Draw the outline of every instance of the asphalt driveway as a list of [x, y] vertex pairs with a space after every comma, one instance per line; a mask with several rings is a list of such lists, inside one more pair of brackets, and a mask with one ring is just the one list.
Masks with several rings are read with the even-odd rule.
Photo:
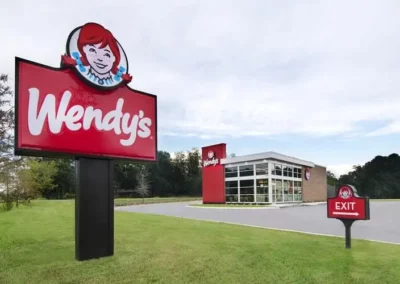
[[[142, 213], [155, 214], [204, 220], [216, 221], [257, 226], [268, 228], [285, 229], [313, 233], [341, 236], [344, 236], [344, 226], [339, 220], [326, 218], [326, 204], [310, 206], [289, 207], [277, 209], [254, 209], [198, 208], [188, 206], [188, 202], [172, 203], [141, 205], [127, 206], [115, 208], [117, 211], [138, 212]], [[370, 201], [370, 214], [371, 220], [365, 221], [356, 221], [352, 227], [352, 238], [391, 242], [400, 244], [400, 223], [397, 217], [400, 216], [400, 202], [392, 201]]]

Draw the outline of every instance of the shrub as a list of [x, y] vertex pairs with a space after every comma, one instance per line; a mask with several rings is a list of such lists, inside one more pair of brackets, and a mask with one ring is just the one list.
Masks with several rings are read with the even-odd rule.
[[6, 211], [8, 211], [12, 210], [13, 206], [14, 205], [12, 200], [10, 199], [8, 199], [8, 201], [7, 199], [3, 205], [3, 209]]
[[67, 199], [74, 199], [75, 198], [75, 194], [73, 193], [65, 193], [64, 197], [62, 198]]

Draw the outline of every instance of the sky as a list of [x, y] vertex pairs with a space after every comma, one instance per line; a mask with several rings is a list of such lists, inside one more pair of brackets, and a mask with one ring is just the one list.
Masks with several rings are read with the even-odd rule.
[[61, 54], [64, 54], [68, 33], [87, 22], [97, 22], [109, 29], [123, 46], [129, 61], [129, 73], [134, 77], [129, 87], [157, 95], [158, 105], [158, 149], [171, 152], [184, 151], [217, 143], [227, 143], [227, 152], [242, 155], [272, 151], [310, 161], [326, 167], [338, 176], [351, 170], [353, 165], [362, 165], [377, 156], [399, 153], [400, 131], [400, 5], [400, 1], [284, 1], [227, 1], [223, 0], [141, 1], [126, 0], [114, 1], [15, 1], [3, 2], [0, 20], [2, 35], [0, 54], [0, 73], [10, 74], [11, 83], [14, 78], [14, 61], [16, 56], [59, 68]]

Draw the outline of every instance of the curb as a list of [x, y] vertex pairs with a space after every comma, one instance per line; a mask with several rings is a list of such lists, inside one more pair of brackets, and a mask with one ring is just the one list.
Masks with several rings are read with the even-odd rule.
[[265, 209], [277, 209], [295, 207], [308, 206], [312, 206], [323, 205], [327, 203], [325, 202], [315, 202], [313, 203], [303, 203], [283, 204], [276, 204], [268, 206], [262, 206], [256, 207], [258, 206], [250, 207], [239, 207], [241, 206], [235, 207], [222, 207], [214, 206], [216, 207], [210, 206], [195, 206], [196, 204], [201, 205], [203, 204], [201, 203], [191, 203], [194, 205], [186, 205], [185, 207], [205, 208], [216, 209]]
[[291, 204], [286, 204], [278, 205], [276, 206], [280, 206], [282, 208], [293, 207], [310, 206], [314, 206], [323, 205], [327, 203], [325, 202], [318, 202], [314, 203], [307, 203]]
[[[296, 230], [279, 228], [270, 227], [266, 227], [255, 225], [244, 224], [231, 222], [213, 220], [205, 219], [192, 218], [188, 217], [176, 216], [170, 216], [172, 217], [184, 219], [189, 220], [193, 220], [207, 222], [215, 223], [232, 225], [237, 226], [241, 226], [262, 229], [276, 231], [295, 233], [303, 234], [308, 235], [312, 235], [326, 237], [345, 239], [344, 238], [343, 236], [328, 234], [311, 232], [307, 231]], [[358, 238], [352, 237], [352, 240], [365, 241], [386, 244], [400, 246], [400, 243], [385, 241], [370, 239], [362, 238]], [[167, 215], [163, 215], [161, 216], [165, 216]]]
[[222, 207], [204, 206], [196, 206], [186, 205], [185, 207], [193, 208], [208, 209], [224, 209], [224, 210], [228, 209], [233, 210], [231, 209], [237, 210], [235, 209], [244, 210], [248, 209], [252, 210], [256, 209], [257, 210], [276, 209], [280, 209], [280, 207], [276, 206], [261, 206], [255, 207], [257, 206], [251, 207]]

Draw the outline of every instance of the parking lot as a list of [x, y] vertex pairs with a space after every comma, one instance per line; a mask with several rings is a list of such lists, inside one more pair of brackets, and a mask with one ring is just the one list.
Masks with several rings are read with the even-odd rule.
[[[261, 209], [209, 208], [198, 208], [191, 206], [186, 202], [178, 203], [139, 205], [119, 207], [115, 210], [122, 211], [146, 213], [188, 218], [193, 219], [215, 221], [270, 228], [292, 230], [313, 233], [340, 236], [344, 236], [344, 227], [340, 220], [332, 219], [327, 219], [327, 213], [326, 204], [307, 206], [290, 207], [275, 209]], [[370, 212], [371, 220], [365, 221], [356, 221], [352, 227], [352, 238], [363, 239], [396, 243], [400, 244], [400, 227], [399, 223], [396, 219], [400, 214], [400, 202], [392, 201], [370, 201]]]

